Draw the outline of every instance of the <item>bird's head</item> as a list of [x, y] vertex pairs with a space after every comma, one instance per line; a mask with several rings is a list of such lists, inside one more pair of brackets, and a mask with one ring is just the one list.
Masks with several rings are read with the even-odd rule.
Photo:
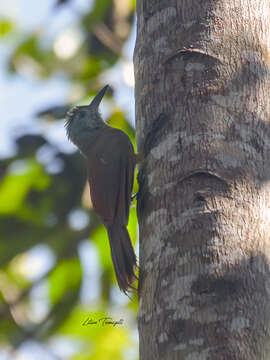
[[67, 113], [65, 126], [66, 128], [68, 138], [76, 145], [80, 148], [80, 143], [85, 137], [88, 132], [95, 129], [105, 126], [105, 124], [102, 119], [99, 112], [99, 106], [102, 99], [105, 93], [108, 88], [107, 84], [94, 98], [90, 104], [86, 106], [78, 106], [73, 108]]

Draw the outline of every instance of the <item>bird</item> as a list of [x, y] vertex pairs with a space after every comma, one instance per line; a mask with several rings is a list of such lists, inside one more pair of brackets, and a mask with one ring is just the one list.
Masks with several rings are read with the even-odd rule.
[[112, 260], [119, 288], [127, 295], [127, 292], [134, 289], [133, 283], [137, 278], [136, 273], [137, 265], [137, 261], [127, 228], [132, 191], [134, 179], [134, 172], [136, 164], [141, 160], [139, 155], [135, 154], [133, 146], [131, 141], [126, 133], [119, 129], [114, 128], [105, 123], [102, 118], [99, 111], [99, 106], [109, 86], [105, 85], [94, 98], [89, 105], [75, 107], [67, 113], [65, 125], [68, 139], [79, 149], [86, 161], [91, 200], [92, 202], [94, 211], [98, 214], [107, 231], [109, 240]]

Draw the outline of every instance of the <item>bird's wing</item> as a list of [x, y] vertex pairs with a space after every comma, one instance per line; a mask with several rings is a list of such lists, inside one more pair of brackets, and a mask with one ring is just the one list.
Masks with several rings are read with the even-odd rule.
[[88, 151], [87, 158], [88, 177], [89, 181], [91, 198], [94, 209], [101, 218], [105, 225], [114, 223], [116, 221], [123, 225], [127, 225], [129, 213], [130, 201], [133, 183], [134, 166], [133, 155], [133, 147], [127, 135], [115, 129], [110, 128], [98, 138], [93, 147]]

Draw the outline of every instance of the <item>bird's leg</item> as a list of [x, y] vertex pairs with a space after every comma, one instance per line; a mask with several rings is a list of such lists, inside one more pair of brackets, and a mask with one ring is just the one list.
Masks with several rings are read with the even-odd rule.
[[139, 192], [137, 192], [131, 195], [131, 201], [133, 201], [136, 197], [136, 200]]
[[[134, 154], [135, 163], [136, 165], [138, 164], [142, 164], [144, 160], [144, 158], [141, 154], [137, 153], [139, 154]], [[138, 199], [139, 193], [140, 191], [137, 192], [131, 195], [131, 200], [132, 202], [135, 198]]]

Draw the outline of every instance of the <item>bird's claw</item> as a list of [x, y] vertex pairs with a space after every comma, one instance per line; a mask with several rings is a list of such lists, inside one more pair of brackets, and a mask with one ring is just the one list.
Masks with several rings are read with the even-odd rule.
[[138, 193], [138, 192], [137, 192], [131, 195], [131, 201], [133, 201], [136, 197], [137, 199]]

